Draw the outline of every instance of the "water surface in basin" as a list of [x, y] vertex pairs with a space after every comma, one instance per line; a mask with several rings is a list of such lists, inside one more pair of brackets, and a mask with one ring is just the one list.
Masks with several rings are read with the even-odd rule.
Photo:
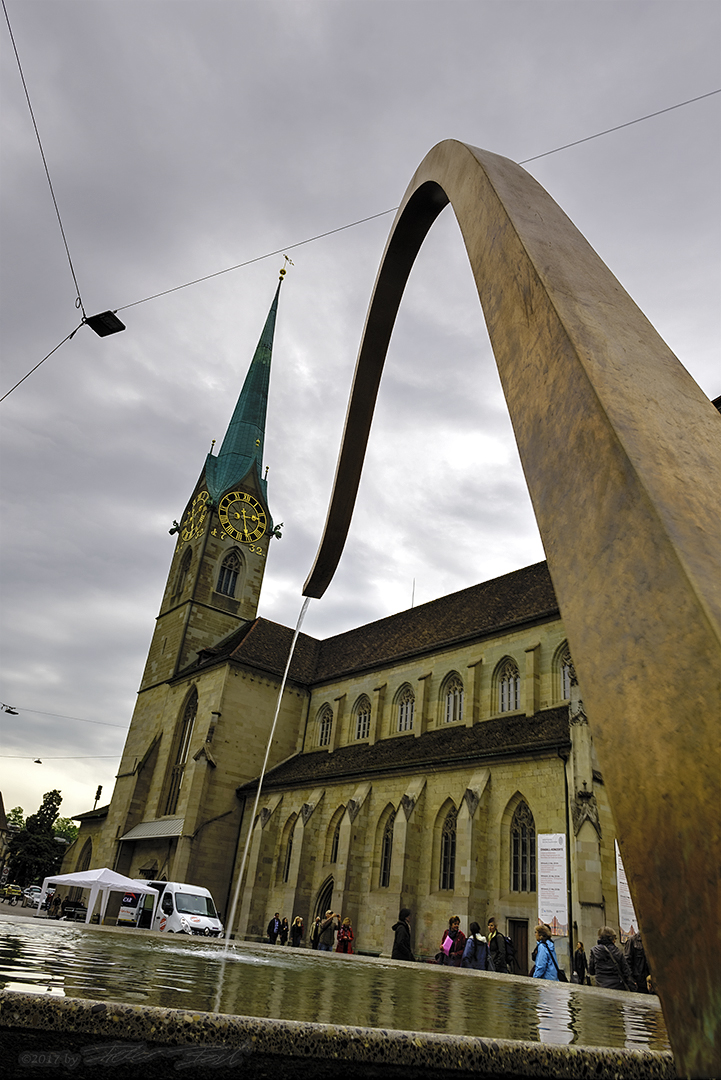
[[404, 966], [388, 961], [234, 942], [227, 950], [222, 943], [144, 932], [103, 929], [37, 920], [16, 920], [0, 915], [0, 985], [2, 989], [259, 1017], [565, 1044], [669, 1050], [669, 1044], [657, 997], [613, 992], [500, 975], [460, 972], [428, 965]]

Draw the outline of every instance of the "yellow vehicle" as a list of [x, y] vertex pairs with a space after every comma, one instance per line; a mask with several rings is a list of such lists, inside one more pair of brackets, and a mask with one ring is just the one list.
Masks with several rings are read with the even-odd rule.
[[15, 884], [9, 884], [4, 887], [0, 896], [0, 902], [4, 902], [6, 901], [11, 905], [15, 905], [22, 897], [22, 891], [21, 887]]

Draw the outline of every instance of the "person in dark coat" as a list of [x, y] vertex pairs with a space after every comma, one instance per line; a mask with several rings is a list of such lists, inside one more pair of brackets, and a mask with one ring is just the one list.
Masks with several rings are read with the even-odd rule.
[[411, 910], [407, 908], [402, 908], [399, 912], [398, 921], [392, 927], [395, 936], [391, 956], [395, 960], [401, 960], [414, 962], [415, 958], [411, 948], [410, 922]]
[[465, 945], [461, 963], [461, 967], [477, 970], [495, 970], [486, 939], [480, 932], [480, 925], [476, 922], [471, 922], [469, 929], [469, 935]]
[[294, 947], [299, 947], [303, 936], [304, 926], [303, 921], [301, 916], [296, 916], [293, 921], [290, 928], [291, 946]]
[[289, 926], [287, 918], [283, 918], [281, 924], [279, 934], [280, 944], [285, 946], [287, 942], [289, 934]]
[[589, 961], [589, 972], [596, 977], [596, 985], [600, 987], [622, 990], [636, 991], [636, 985], [627, 961], [625, 957], [615, 944], [616, 936], [614, 930], [610, 927], [600, 927], [597, 944], [591, 949]]
[[310, 942], [312, 950], [318, 950], [320, 935], [320, 922], [321, 924], [320, 916], [316, 916], [311, 928], [310, 935]]
[[333, 913], [331, 909], [326, 912], [326, 917], [320, 924], [319, 946], [318, 947], [319, 951], [325, 951], [329, 952], [333, 951], [335, 940], [335, 935], [340, 923], [340, 917], [337, 913]]
[[[460, 929], [460, 917], [454, 916], [449, 919], [449, 926], [444, 932], [441, 947], [442, 964], [446, 966], [451, 966], [460, 967], [467, 936]], [[449, 937], [452, 943], [448, 949], [443, 947]]]
[[627, 939], [624, 948], [624, 954], [626, 958], [638, 992], [649, 993], [648, 982], [650, 975], [650, 970], [646, 956], [640, 932], [638, 932]]
[[487, 938], [490, 951], [494, 966], [496, 972], [508, 973], [507, 959], [506, 954], [506, 941], [504, 935], [498, 930], [495, 918], [491, 917], [488, 921], [488, 933]]
[[581, 985], [585, 984], [588, 964], [583, 942], [579, 941], [577, 945], [573, 960], [573, 970], [577, 978], [577, 982]]
[[275, 944], [281, 928], [281, 921], [278, 911], [270, 921], [267, 928], [268, 941], [272, 944]]

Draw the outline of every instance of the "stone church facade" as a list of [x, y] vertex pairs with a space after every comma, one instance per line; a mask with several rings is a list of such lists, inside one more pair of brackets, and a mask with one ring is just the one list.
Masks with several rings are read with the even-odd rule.
[[79, 816], [80, 834], [65, 860], [63, 871], [106, 865], [132, 877], [189, 881], [210, 888], [225, 918], [231, 910], [246, 840], [248, 855], [232, 930], [238, 938], [260, 939], [273, 912], [310, 921], [329, 907], [351, 918], [359, 950], [389, 955], [392, 925], [402, 905], [411, 908], [415, 952], [433, 955], [451, 914], [484, 925], [491, 914], [515, 942], [522, 972], [528, 967], [538, 909], [536, 839], [543, 832], [567, 836], [572, 937], [591, 946], [601, 923], [617, 924], [613, 822], [546, 563], [538, 564], [322, 641], [300, 634], [292, 660], [256, 812], [257, 787], [293, 631], [257, 615], [263, 572], [276, 529], [269, 511], [262, 457], [273, 332], [278, 299], [277, 293], [219, 455], [209, 455], [180, 521], [174, 525], [175, 550], [111, 803]]

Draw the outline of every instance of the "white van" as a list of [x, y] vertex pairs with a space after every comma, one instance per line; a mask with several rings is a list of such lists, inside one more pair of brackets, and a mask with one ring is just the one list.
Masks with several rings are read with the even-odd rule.
[[128, 912], [125, 921], [140, 927], [144, 927], [164, 932], [219, 937], [223, 935], [224, 929], [217, 912], [211, 893], [205, 887], [178, 882], [144, 881], [138, 883], [158, 890], [158, 901], [154, 917], [152, 917], [153, 895], [149, 894], [142, 898], [134, 913]]

